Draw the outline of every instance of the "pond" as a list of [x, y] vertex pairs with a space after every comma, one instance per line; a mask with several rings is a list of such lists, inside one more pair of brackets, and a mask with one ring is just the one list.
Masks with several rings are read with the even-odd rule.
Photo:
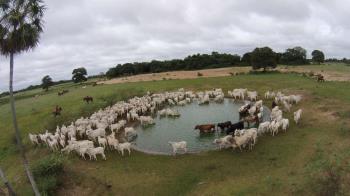
[[[221, 103], [210, 102], [210, 104], [204, 105], [200, 105], [195, 101], [185, 106], [174, 106], [170, 108], [173, 110], [177, 110], [181, 115], [177, 118], [159, 117], [159, 114], [155, 119], [155, 125], [147, 127], [138, 126], [134, 128], [137, 131], [138, 135], [134, 142], [136, 143], [135, 149], [143, 152], [157, 154], [169, 154], [172, 152], [172, 148], [168, 143], [168, 141], [186, 141], [187, 143], [188, 152], [193, 153], [204, 151], [217, 149], [217, 146], [212, 143], [214, 139], [227, 135], [224, 133], [217, 133], [201, 135], [199, 134], [199, 130], [194, 130], [195, 125], [202, 124], [218, 123], [221, 122], [230, 121], [234, 123], [239, 121], [239, 116], [238, 109], [245, 103], [241, 102], [234, 102], [230, 99], [226, 99]], [[266, 121], [269, 117], [269, 108], [264, 107], [263, 121]]]

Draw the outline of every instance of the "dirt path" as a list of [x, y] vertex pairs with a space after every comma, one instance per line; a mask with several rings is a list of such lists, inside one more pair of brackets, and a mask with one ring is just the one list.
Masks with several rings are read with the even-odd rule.
[[[233, 74], [244, 72], [248, 72], [252, 67], [226, 67], [228, 68], [206, 69], [202, 70], [186, 71], [177, 71], [157, 73], [147, 74], [143, 74], [132, 76], [117, 78], [105, 81], [101, 81], [97, 83], [112, 84], [131, 82], [152, 81], [160, 80], [177, 79], [190, 79], [202, 77], [214, 77], [229, 76]], [[315, 74], [322, 74], [327, 81], [350, 81], [350, 72], [330, 71], [321, 71], [322, 67], [318, 70], [310, 69], [306, 66], [295, 66], [293, 67], [288, 67], [288, 69], [280, 67], [276, 69], [282, 72], [290, 72], [307, 73], [312, 71]], [[198, 76], [198, 72], [202, 74], [202, 76]]]
[[[248, 72], [250, 69], [250, 67], [229, 67], [227, 68], [209, 69], [190, 71], [177, 71], [167, 72], [157, 73], [147, 74], [143, 74], [132, 76], [117, 78], [106, 81], [102, 81], [98, 83], [102, 83], [107, 84], [112, 84], [130, 82], [151, 81], [157, 80], [176, 79], [189, 79], [203, 77], [214, 77], [229, 76], [236, 73], [241, 72]], [[202, 76], [198, 76], [198, 72], [202, 74]]]

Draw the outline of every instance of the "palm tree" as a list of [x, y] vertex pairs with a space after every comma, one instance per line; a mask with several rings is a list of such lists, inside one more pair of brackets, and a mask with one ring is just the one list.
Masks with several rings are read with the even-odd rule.
[[40, 34], [43, 30], [42, 26], [43, 12], [45, 8], [43, 4], [42, 0], [0, 0], [0, 52], [4, 55], [10, 58], [10, 78], [9, 82], [10, 102], [12, 112], [13, 124], [17, 141], [17, 145], [21, 155], [26, 174], [32, 186], [35, 195], [40, 195], [33, 176], [29, 168], [29, 166], [23, 146], [20, 133], [17, 122], [15, 106], [13, 94], [13, 78], [14, 56], [15, 55], [34, 48], [39, 42]]
[[8, 182], [7, 178], [6, 178], [4, 173], [1, 168], [0, 166], [0, 177], [2, 180], [5, 186], [7, 187], [9, 195], [12, 196], [16, 195], [15, 194], [14, 190], [10, 183]]

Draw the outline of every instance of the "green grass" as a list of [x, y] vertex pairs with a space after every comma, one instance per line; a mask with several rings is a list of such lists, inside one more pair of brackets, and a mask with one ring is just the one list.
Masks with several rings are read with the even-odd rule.
[[[100, 160], [96, 162], [84, 161], [74, 155], [68, 156], [64, 165], [63, 184], [56, 194], [63, 195], [70, 191], [80, 190], [89, 195], [240, 195], [317, 195], [322, 193], [320, 186], [324, 182], [323, 175], [327, 168], [317, 166], [322, 162], [332, 162], [336, 160], [334, 156], [342, 157], [342, 160], [350, 160], [350, 136], [347, 132], [350, 128], [348, 115], [350, 110], [350, 90], [348, 82], [332, 82], [318, 83], [312, 79], [293, 74], [270, 73], [272, 74], [247, 75], [213, 78], [202, 78], [186, 80], [170, 80], [108, 85], [89, 86], [84, 89], [74, 85], [59, 88], [69, 88], [70, 92], [58, 98], [57, 93], [58, 89], [54, 88], [43, 96], [36, 98], [27, 98], [19, 99], [16, 103], [17, 113], [24, 144], [27, 148], [30, 161], [33, 164], [50, 154], [46, 147], [34, 147], [29, 143], [27, 133], [40, 133], [46, 129], [53, 130], [57, 124], [69, 123], [83, 115], [87, 116], [98, 109], [133, 96], [144, 94], [148, 91], [156, 92], [169, 91], [182, 87], [186, 89], [201, 90], [215, 88], [222, 88], [226, 91], [235, 88], [246, 88], [258, 90], [260, 95], [267, 90], [282, 90], [286, 92], [302, 93], [305, 98], [302, 103], [292, 109], [303, 108], [304, 112], [301, 125], [297, 127], [293, 122], [287, 133], [281, 133], [275, 137], [267, 136], [261, 137], [253, 151], [241, 153], [228, 150], [207, 152], [193, 155], [186, 155], [174, 157], [147, 155], [133, 151], [131, 156], [122, 157], [115, 152], [107, 152], [107, 161]], [[9, 178], [20, 195], [30, 195], [31, 191], [25, 176], [14, 141], [9, 104], [2, 104], [0, 108], [0, 164], [5, 170]], [[350, 187], [346, 183], [350, 180], [348, 172], [340, 172], [340, 193], [349, 191]], [[63, 115], [55, 120], [50, 113], [56, 104], [63, 107]], [[96, 101], [88, 105], [82, 102], [82, 97], [88, 95], [93, 96]], [[348, 162], [340, 161], [336, 168], [346, 168], [350, 166]], [[326, 113], [331, 112], [339, 113], [338, 117], [333, 121]], [[285, 115], [292, 121], [292, 114]], [[36, 94], [34, 90], [26, 94]], [[322, 151], [322, 156], [317, 155]]]
[[323, 63], [325, 64], [315, 65], [314, 64], [308, 65], [304, 65], [302, 66], [298, 65], [294, 66], [290, 65], [279, 65], [280, 67], [284, 67], [295, 68], [304, 69], [310, 71], [328, 71], [341, 72], [345, 72], [349, 73], [350, 71], [350, 67], [348, 64], [340, 63]]

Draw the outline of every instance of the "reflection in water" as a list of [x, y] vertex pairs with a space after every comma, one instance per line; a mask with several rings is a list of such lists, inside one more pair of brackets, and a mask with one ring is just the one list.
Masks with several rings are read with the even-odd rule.
[[[178, 110], [181, 116], [177, 118], [163, 118], [155, 117], [155, 125], [144, 128], [140, 126], [136, 127], [136, 131], [138, 132], [138, 136], [135, 141], [138, 149], [140, 149], [151, 152], [170, 153], [171, 149], [167, 141], [186, 141], [187, 143], [189, 152], [197, 152], [218, 148], [211, 142], [216, 138], [224, 136], [226, 134], [218, 132], [210, 134], [199, 134], [199, 130], [194, 130], [194, 127], [199, 124], [208, 124], [229, 121], [234, 123], [239, 121], [238, 109], [244, 104], [240, 102], [234, 102], [228, 98], [222, 103], [216, 103], [212, 102], [208, 105], [203, 105], [199, 106], [196, 102], [194, 102], [185, 106], [174, 106], [172, 109]], [[269, 114], [265, 114], [267, 110], [264, 110], [264, 117], [266, 118]]]

